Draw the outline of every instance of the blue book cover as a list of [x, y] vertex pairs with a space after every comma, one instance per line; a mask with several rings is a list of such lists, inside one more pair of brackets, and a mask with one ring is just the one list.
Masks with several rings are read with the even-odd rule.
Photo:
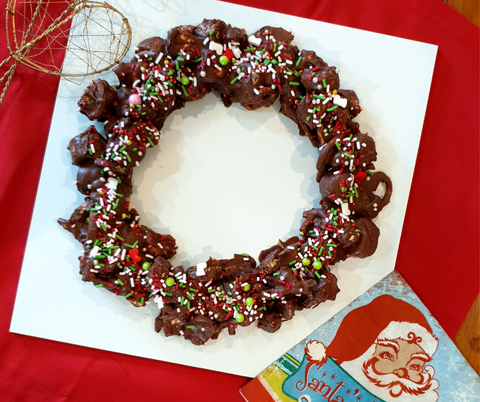
[[248, 402], [313, 402], [318, 401], [341, 402], [471, 402], [480, 401], [480, 379], [427, 309], [400, 275], [394, 271], [299, 343], [286, 352], [243, 388], [239, 391]]

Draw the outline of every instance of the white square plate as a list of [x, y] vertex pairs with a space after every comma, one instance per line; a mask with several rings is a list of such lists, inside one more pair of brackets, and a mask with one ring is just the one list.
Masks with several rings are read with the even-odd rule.
[[[280, 26], [294, 33], [298, 48], [314, 50], [329, 64], [340, 69], [341, 88], [356, 90], [363, 111], [357, 118], [363, 132], [369, 132], [376, 141], [378, 154], [377, 169], [385, 171], [392, 179], [394, 190], [392, 201], [375, 221], [382, 233], [377, 251], [373, 257], [363, 260], [351, 259], [333, 268], [341, 290], [335, 302], [328, 302], [315, 309], [300, 312], [275, 334], [268, 334], [252, 326], [239, 329], [235, 338], [224, 334], [200, 348], [179, 337], [166, 338], [154, 331], [154, 319], [158, 313], [154, 305], [137, 310], [125, 300], [81, 281], [77, 259], [83, 248], [55, 222], [60, 217], [68, 217], [82, 201], [82, 197], [71, 184], [75, 179], [77, 168], [71, 166], [67, 146], [70, 139], [87, 128], [91, 123], [77, 112], [77, 102], [89, 79], [81, 87], [62, 79], [60, 84], [37, 195], [11, 326], [13, 332], [80, 345], [253, 377], [275, 359], [393, 270], [402, 228], [427, 102], [436, 54], [436, 46], [275, 13], [207, 0], [180, 0], [157, 6], [146, 0], [131, 2], [109, 0], [128, 18], [133, 30], [133, 45], [150, 36], [166, 36], [168, 29], [181, 24], [199, 24], [203, 18], [219, 18], [250, 33], [265, 25]], [[248, 253], [255, 256], [263, 249], [298, 233], [303, 210], [317, 207], [319, 198], [314, 169], [318, 152], [306, 138], [299, 137], [296, 125], [278, 113], [278, 106], [250, 113], [237, 105], [225, 110], [217, 96], [211, 94], [201, 101], [189, 104], [167, 120], [159, 146], [152, 150], [135, 173], [133, 204], [140, 212], [142, 223], [161, 233], [169, 233], [178, 239], [179, 252], [173, 264], [204, 262], [209, 256], [229, 258], [235, 253]], [[113, 73], [104, 73], [101, 77], [116, 83]]]

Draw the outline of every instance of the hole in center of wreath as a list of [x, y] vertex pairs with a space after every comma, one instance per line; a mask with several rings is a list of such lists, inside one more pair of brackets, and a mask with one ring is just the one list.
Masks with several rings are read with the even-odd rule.
[[202, 100], [187, 104], [185, 108], [176, 112], [168, 118], [163, 129], [159, 145], [148, 153], [141, 165], [134, 170], [132, 204], [139, 212], [142, 223], [163, 234], [170, 234], [176, 238], [178, 247], [177, 254], [172, 260], [172, 264], [194, 265], [210, 258], [232, 258], [234, 253], [248, 253], [256, 259], [260, 251], [298, 233], [303, 211], [318, 206], [319, 198], [315, 166], [318, 153], [307, 138], [299, 136], [296, 125], [279, 113], [277, 102], [272, 108], [250, 112], [237, 104], [227, 109], [216, 95], [210, 93]]

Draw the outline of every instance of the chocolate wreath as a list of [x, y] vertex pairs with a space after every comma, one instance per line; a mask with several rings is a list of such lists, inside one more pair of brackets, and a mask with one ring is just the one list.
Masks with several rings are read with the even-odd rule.
[[[253, 323], [267, 332], [274, 332], [298, 310], [315, 307], [326, 300], [334, 300], [339, 291], [336, 278], [329, 269], [336, 263], [350, 257], [364, 258], [374, 254], [380, 231], [372, 221], [389, 201], [392, 189], [391, 180], [382, 172], [373, 172], [376, 153], [374, 139], [359, 131], [359, 125], [351, 120], [361, 111], [355, 91], [341, 89], [336, 68], [329, 66], [312, 51], [300, 50], [292, 43], [293, 35], [283, 29], [267, 26], [248, 36], [244, 30], [230, 26], [219, 20], [205, 20], [198, 26], [179, 26], [170, 30], [166, 40], [156, 37], [141, 41], [131, 62], [119, 64], [114, 70], [120, 85], [112, 86], [100, 78], [89, 85], [79, 101], [79, 111], [90, 119], [105, 122], [105, 135], [100, 134], [93, 126], [71, 140], [68, 147], [74, 165], [78, 166], [76, 186], [86, 199], [67, 220], [59, 218], [58, 223], [85, 247], [79, 263], [83, 280], [123, 297], [137, 307], [143, 306], [152, 298], [161, 312], [155, 321], [155, 331], [164, 330], [165, 336], [180, 335], [198, 346], [216, 338], [225, 327], [232, 336], [238, 326], [247, 326]], [[322, 197], [320, 208], [305, 211], [299, 234], [262, 251], [258, 257], [259, 265], [251, 255], [239, 254], [230, 259], [211, 259], [192, 267], [172, 266], [168, 260], [177, 252], [173, 236], [159, 234], [140, 223], [140, 217], [128, 200], [132, 190], [132, 172], [145, 156], [148, 149], [158, 144], [161, 130], [167, 116], [187, 103], [201, 99], [212, 90], [218, 92], [225, 106], [237, 103], [250, 110], [271, 106], [280, 96], [281, 112], [298, 124], [300, 135], [308, 137], [314, 147], [320, 147], [317, 179]], [[383, 197], [373, 194], [380, 182], [385, 183], [386, 191]]]

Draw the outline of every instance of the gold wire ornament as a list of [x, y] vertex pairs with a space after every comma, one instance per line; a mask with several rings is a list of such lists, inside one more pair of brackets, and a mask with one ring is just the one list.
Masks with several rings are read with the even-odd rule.
[[84, 0], [8, 0], [6, 12], [6, 34], [9, 56], [0, 63], [0, 68], [12, 61], [14, 62], [0, 79], [0, 84], [5, 83], [0, 98], [1, 105], [19, 63], [47, 74], [65, 77], [82, 77], [108, 70], [121, 61], [126, 54], [131, 44], [131, 28], [126, 17], [116, 9], [107, 3]]

